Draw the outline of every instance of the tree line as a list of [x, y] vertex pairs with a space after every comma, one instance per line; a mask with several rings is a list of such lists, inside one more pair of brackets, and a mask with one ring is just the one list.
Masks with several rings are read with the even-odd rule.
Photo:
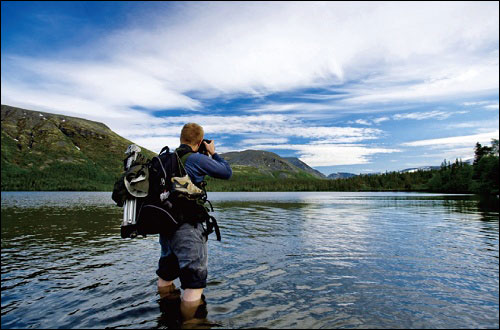
[[498, 139], [493, 139], [490, 146], [483, 146], [478, 142], [475, 147], [475, 155], [473, 165], [458, 159], [452, 163], [444, 159], [439, 170], [408, 172], [387, 172], [383, 174], [371, 175], [361, 175], [349, 178], [332, 180], [322, 179], [301, 179], [297, 178], [289, 179], [280, 179], [256, 177], [235, 174], [229, 181], [216, 180], [209, 178], [207, 187], [209, 191], [421, 191], [447, 193], [473, 193], [485, 195], [499, 195], [499, 154]]

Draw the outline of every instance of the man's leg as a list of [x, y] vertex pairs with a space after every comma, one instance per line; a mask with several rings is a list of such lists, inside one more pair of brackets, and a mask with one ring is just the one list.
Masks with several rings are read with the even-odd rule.
[[164, 280], [160, 277], [158, 277], [158, 284], [157, 282], [158, 288], [163, 288], [168, 287], [172, 285], [174, 281], [166, 281]]
[[171, 239], [171, 247], [179, 262], [181, 287], [184, 291], [180, 306], [181, 313], [185, 322], [189, 321], [189, 323], [203, 321], [207, 315], [206, 303], [202, 294], [203, 290], [206, 286], [208, 257], [207, 254], [207, 238], [202, 224], [192, 225], [185, 222], [177, 231]]
[[189, 302], [193, 302], [200, 301], [203, 292], [203, 288], [199, 288], [201, 289], [185, 289], [184, 294], [182, 298], [183, 301]]
[[180, 307], [180, 311], [182, 316], [183, 324], [194, 324], [206, 322], [205, 321], [208, 314], [206, 301], [204, 296], [202, 295], [199, 300], [195, 301], [188, 301], [181, 299]]
[[188, 223], [184, 223], [177, 231], [171, 239], [171, 246], [173, 253], [178, 257], [179, 271], [181, 284], [181, 288], [185, 290], [183, 298], [184, 301], [199, 301], [206, 286], [207, 270], [208, 259], [207, 252], [207, 238], [203, 227], [200, 223], [194, 226]]
[[159, 240], [161, 247], [161, 256], [158, 263], [158, 268], [156, 272], [158, 276], [158, 280], [157, 285], [159, 290], [166, 291], [165, 289], [172, 287], [172, 291], [175, 290], [175, 286], [173, 284], [174, 279], [179, 276], [179, 267], [177, 258], [170, 247], [170, 243], [168, 239], [164, 235], [160, 234], [159, 236]]

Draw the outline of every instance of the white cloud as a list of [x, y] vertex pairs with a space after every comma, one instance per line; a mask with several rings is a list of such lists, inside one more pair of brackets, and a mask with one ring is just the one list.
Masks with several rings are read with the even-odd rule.
[[261, 138], [257, 137], [259, 138], [251, 138], [242, 140], [239, 144], [243, 146], [261, 144], [271, 144], [269, 143], [281, 144], [288, 143], [288, 138], [276, 137], [268, 138], [270, 137], [265, 138]]
[[263, 105], [256, 108], [246, 110], [247, 112], [254, 113], [267, 113], [271, 112], [275, 113], [282, 112], [308, 112], [321, 111], [334, 110], [343, 108], [331, 103], [304, 103], [279, 103]]
[[494, 138], [499, 139], [499, 130], [490, 132], [472, 135], [432, 139], [422, 140], [404, 143], [400, 145], [407, 146], [415, 147], [426, 146], [434, 146], [440, 148], [446, 148], [456, 146], [460, 146], [467, 145], [474, 146], [476, 142], [485, 143], [489, 143]]
[[488, 101], [475, 101], [473, 102], [467, 102], [461, 103], [465, 106], [473, 106], [486, 105], [492, 102]]
[[300, 144], [254, 145], [250, 147], [254, 149], [277, 150], [296, 150], [299, 154], [299, 159], [311, 166], [325, 166], [348, 165], [365, 164], [370, 163], [370, 156], [381, 153], [388, 153], [401, 152], [397, 149], [394, 149], [367, 147], [363, 145], [347, 144], [335, 144], [326, 143], [322, 144]]
[[373, 119], [373, 122], [376, 124], [380, 124], [382, 122], [390, 120], [390, 118], [388, 117], [381, 117]]
[[490, 110], [499, 110], [499, 105], [498, 103], [496, 104], [492, 104], [484, 106], [485, 109]]
[[[498, 44], [498, 3], [477, 2], [433, 3], [327, 3], [291, 2], [262, 4], [248, 3], [189, 3], [177, 7], [178, 15], [155, 13], [151, 23], [144, 27], [135, 26], [103, 37], [90, 46], [78, 46], [78, 58], [71, 50], [48, 59], [10, 57], [8, 61], [9, 70], [22, 70], [27, 77], [34, 77], [32, 88], [27, 90], [15, 84], [2, 72], [2, 95], [15, 88], [30, 93], [39, 88], [70, 94], [78, 98], [95, 101], [106, 108], [141, 106], [153, 109], [193, 109], [201, 107], [200, 101], [187, 95], [195, 90], [199, 96], [211, 97], [235, 93], [246, 93], [257, 95], [306, 87], [318, 87], [363, 79], [359, 88], [347, 89], [351, 95], [349, 102], [368, 102], [452, 95], [498, 89], [498, 50], [485, 56], [483, 51]], [[389, 81], [403, 82], [416, 81], [408, 86], [384, 88], [377, 84]], [[93, 59], [99, 55], [106, 60], [98, 62]], [[368, 88], [366, 83], [377, 83]], [[84, 53], [93, 54], [85, 59]]]
[[360, 119], [357, 120], [353, 122], [356, 123], [357, 123], [357, 124], [370, 126], [372, 123], [366, 120]]
[[452, 130], [468, 128], [474, 128], [477, 133], [487, 133], [492, 131], [496, 128], [498, 127], [498, 121], [486, 120], [479, 120], [477, 121], [469, 121], [457, 123], [452, 123], [445, 126], [446, 129], [452, 129]]
[[452, 161], [456, 159], [461, 159], [464, 161], [470, 159], [474, 157], [474, 149], [470, 147], [454, 147], [449, 149], [441, 150], [437, 153], [428, 153], [426, 152], [420, 155], [408, 156], [408, 158], [417, 158], [422, 159], [423, 165], [434, 165], [432, 164], [438, 165], [445, 159]]
[[[450, 99], [454, 96], [476, 95], [482, 93], [492, 93], [498, 90], [499, 86], [499, 70], [498, 55], [492, 54], [487, 57], [482, 59], [483, 63], [477, 64], [466, 64], [459, 61], [438, 73], [432, 72], [412, 78], [418, 79], [423, 79], [424, 81], [405, 86], [379, 87], [353, 91], [353, 95], [358, 94], [344, 101], [353, 104], [363, 103], [406, 101], [428, 101]], [[412, 77], [409, 74], [407, 80], [411, 81]]]
[[134, 137], [133, 142], [150, 150], [158, 154], [164, 146], [169, 146], [171, 151], [178, 147], [180, 145], [180, 141], [179, 136], [158, 136], [154, 137]]
[[395, 114], [391, 116], [386, 116], [373, 119], [360, 119], [353, 121], [347, 122], [350, 124], [354, 123], [369, 126], [373, 124], [379, 124], [382, 122], [391, 120], [419, 120], [432, 119], [443, 120], [448, 118], [453, 115], [457, 114], [461, 114], [468, 113], [468, 111], [455, 111], [451, 112], [439, 111], [425, 111], [423, 112], [417, 112], [403, 113]]
[[396, 114], [391, 117], [395, 120], [412, 119], [417, 120], [421, 120], [434, 118], [439, 120], [443, 120], [448, 118], [454, 113], [439, 111], [431, 111], [429, 112], [416, 112], [412, 113]]

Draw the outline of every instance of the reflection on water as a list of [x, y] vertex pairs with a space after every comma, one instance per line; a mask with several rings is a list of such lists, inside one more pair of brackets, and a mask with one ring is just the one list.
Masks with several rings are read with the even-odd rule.
[[395, 193], [210, 193], [222, 233], [222, 243], [209, 239], [209, 281], [206, 291], [206, 317], [193, 317], [191, 322], [183, 322], [193, 311], [182, 313], [179, 296], [157, 293], [155, 270], [160, 251], [156, 236], [131, 240], [121, 240], [119, 232], [121, 208], [113, 206], [109, 193], [2, 193], [2, 290], [2, 328], [175, 328], [181, 325], [185, 328], [361, 328], [498, 328], [499, 232], [498, 202], [485, 204], [472, 196]]

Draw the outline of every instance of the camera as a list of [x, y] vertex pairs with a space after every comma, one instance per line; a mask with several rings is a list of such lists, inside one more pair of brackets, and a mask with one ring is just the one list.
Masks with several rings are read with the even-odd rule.
[[208, 156], [209, 155], [204, 142], [207, 142], [205, 143], [209, 144], [213, 141], [212, 140], [204, 139], [203, 140], [198, 150], [198, 152], [204, 154]]

